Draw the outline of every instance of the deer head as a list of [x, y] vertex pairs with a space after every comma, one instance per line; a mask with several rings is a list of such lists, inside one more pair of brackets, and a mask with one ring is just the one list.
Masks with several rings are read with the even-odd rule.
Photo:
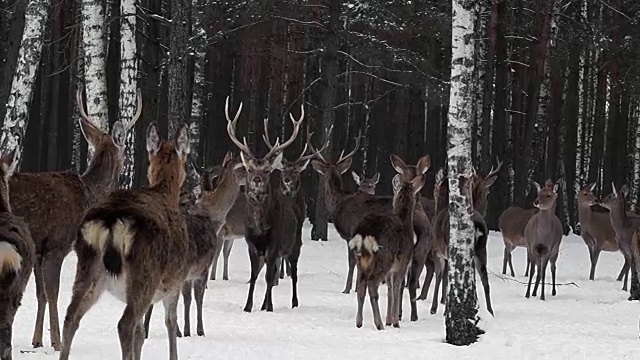
[[[419, 174], [415, 177], [409, 181], [406, 181], [407, 178], [403, 177], [398, 174], [396, 177], [398, 185], [398, 190], [394, 191], [393, 202], [394, 211], [398, 210], [402, 207], [406, 207], [405, 211], [406, 210], [413, 211], [413, 206], [415, 202], [415, 198], [425, 184], [425, 177]], [[411, 205], [407, 207], [406, 205]]]
[[448, 189], [448, 182], [446, 177], [442, 168], [440, 168], [436, 175], [434, 187], [434, 193], [435, 207], [437, 211], [443, 208], [448, 202], [448, 196], [449, 198]]
[[476, 174], [475, 170], [474, 168], [473, 175], [473, 184], [472, 193], [476, 208], [483, 216], [486, 212], [489, 190], [497, 178], [497, 176], [502, 167], [503, 162], [496, 158], [497, 166], [494, 170], [493, 166], [487, 175], [483, 177]]
[[425, 155], [419, 159], [416, 165], [408, 165], [398, 156], [393, 153], [390, 157], [391, 163], [393, 167], [399, 175], [401, 175], [403, 181], [407, 182], [419, 175], [423, 175], [427, 172], [430, 167], [431, 163], [431, 159], [429, 155]]
[[467, 212], [472, 215], [474, 211], [474, 192], [476, 188], [474, 182], [475, 179], [482, 179], [475, 173], [475, 169], [472, 171], [462, 175], [459, 178], [459, 184], [458, 182], [460, 194], [468, 199], [469, 205]]
[[[227, 131], [231, 140], [241, 151], [240, 156], [244, 167], [246, 171], [246, 188], [245, 193], [247, 197], [261, 203], [266, 201], [270, 194], [270, 175], [276, 169], [282, 169], [283, 150], [292, 144], [295, 140], [299, 132], [304, 116], [304, 108], [301, 106], [301, 114], [299, 120], [296, 121], [290, 113], [290, 118], [293, 124], [293, 132], [289, 139], [282, 144], [279, 144], [279, 138], [274, 145], [269, 144], [270, 149], [264, 157], [260, 158], [256, 157], [249, 148], [245, 137], [242, 143], [237, 137], [235, 133], [236, 124], [242, 108], [241, 104], [233, 120], [230, 118], [228, 110], [229, 106], [229, 97], [227, 97], [225, 108], [225, 113], [227, 120]], [[266, 135], [262, 138], [268, 142], [268, 138]]]
[[611, 193], [598, 202], [601, 206], [611, 211], [617, 209], [623, 209], [623, 212], [626, 207], [626, 200], [628, 193], [628, 189], [627, 185], [623, 185], [621, 189], [616, 189], [615, 185], [612, 181], [612, 193]]
[[147, 132], [147, 147], [149, 163], [148, 172], [148, 179], [151, 187], [158, 186], [164, 183], [175, 198], [177, 207], [180, 189], [186, 178], [186, 173], [185, 164], [190, 151], [189, 144], [189, 131], [187, 125], [182, 125], [176, 132], [172, 140], [162, 141], [158, 133], [157, 127], [155, 123], [151, 123], [148, 127]]
[[533, 184], [535, 187], [537, 192], [537, 196], [533, 203], [533, 205], [541, 210], [550, 210], [554, 208], [556, 203], [558, 188], [559, 190], [560, 181], [552, 186], [548, 186], [552, 184], [549, 179], [544, 186], [546, 187], [541, 187], [538, 183], [534, 181]]
[[126, 138], [128, 132], [135, 124], [140, 117], [142, 110], [142, 97], [140, 91], [137, 92], [137, 107], [136, 112], [132, 119], [126, 125], [120, 120], [116, 121], [112, 126], [110, 135], [95, 125], [85, 111], [82, 93], [83, 89], [79, 88], [76, 95], [77, 102], [80, 114], [80, 129], [88, 144], [91, 152], [93, 155], [87, 170], [88, 173], [102, 166], [104, 162], [116, 162], [111, 166], [104, 167], [104, 170], [112, 172], [109, 174], [98, 174], [97, 178], [108, 179], [116, 179], [122, 170]]
[[366, 179], [368, 178], [362, 178], [354, 171], [352, 171], [352, 176], [354, 180], [358, 186], [358, 190], [366, 194], [373, 195], [375, 194], [375, 188], [379, 181], [380, 175], [379, 173], [374, 174], [373, 178]]
[[587, 185], [581, 188], [576, 184], [576, 194], [578, 206], [584, 207], [588, 207], [593, 205], [597, 203], [597, 198], [593, 192], [596, 186], [596, 182]]

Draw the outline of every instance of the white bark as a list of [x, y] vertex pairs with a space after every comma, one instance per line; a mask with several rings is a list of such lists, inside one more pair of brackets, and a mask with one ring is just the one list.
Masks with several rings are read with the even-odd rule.
[[[77, 172], [81, 172], [82, 167], [81, 146], [83, 138], [80, 127], [80, 120], [81, 116], [77, 102], [74, 102], [74, 113], [75, 119], [73, 127], [72, 144], [72, 149], [71, 168]], [[77, 55], [75, 79], [76, 83], [76, 90], [82, 87], [84, 76], [84, 52], [83, 41], [78, 41], [78, 51]], [[80, 33], [83, 29], [79, 29]]]
[[98, 0], [82, 0], [83, 45], [84, 49], [85, 83], [85, 99], [87, 113], [94, 123], [102, 129], [107, 131], [108, 127], [107, 91], [106, 82], [106, 39], [107, 27], [105, 23], [104, 10], [103, 5], [104, 1]]
[[[635, 211], [638, 205], [638, 194], [640, 187], [640, 116], [636, 119], [635, 136], [635, 150], [633, 155], [634, 159], [633, 186], [634, 195], [632, 199], [632, 210]], [[638, 113], [638, 111], [635, 112]]]
[[[136, 111], [137, 73], [136, 41], [135, 37], [136, 21], [136, 13], [135, 0], [121, 0], [120, 7], [120, 50], [121, 54], [120, 67], [119, 119], [126, 124], [131, 121]], [[120, 186], [123, 188], [131, 188], [133, 184], [135, 166], [134, 147], [135, 132], [133, 128], [127, 134], [123, 172], [120, 179]]]
[[25, 19], [23, 35], [21, 41], [16, 69], [12, 82], [11, 89], [6, 106], [6, 112], [2, 128], [2, 134], [0, 138], [0, 149], [4, 155], [9, 151], [16, 150], [15, 160], [16, 168], [18, 170], [22, 156], [22, 143], [26, 132], [30, 105], [43, 46], [43, 35], [50, 4], [48, 0], [30, 0], [25, 11]]
[[471, 170], [471, 130], [474, 96], [472, 89], [474, 42], [473, 44], [474, 1], [453, 0], [451, 81], [448, 120], [448, 162], [450, 241], [448, 252], [448, 303], [445, 311], [446, 321], [446, 338], [449, 343], [465, 345], [475, 342], [481, 332], [475, 325], [477, 318], [477, 307], [474, 262], [473, 258], [474, 228], [470, 214], [467, 209], [471, 208], [471, 200], [461, 194], [459, 187], [459, 178]]

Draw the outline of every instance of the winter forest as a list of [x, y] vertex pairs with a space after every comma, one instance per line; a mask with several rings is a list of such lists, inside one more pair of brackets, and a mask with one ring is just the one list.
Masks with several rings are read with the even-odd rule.
[[[123, 359], [160, 358], [229, 359], [349, 358], [370, 359], [427, 354], [465, 359], [543, 359], [633, 357], [639, 353], [640, 255], [640, 1], [627, 0], [0, 0], [0, 359], [116, 359], [119, 347]], [[198, 337], [191, 338], [191, 307]]]

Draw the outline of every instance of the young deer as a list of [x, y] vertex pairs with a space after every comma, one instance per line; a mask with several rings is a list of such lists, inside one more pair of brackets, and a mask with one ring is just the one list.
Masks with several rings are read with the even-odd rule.
[[379, 181], [380, 175], [379, 173], [374, 174], [373, 178], [367, 178], [361, 177], [354, 171], [351, 172], [353, 178], [355, 182], [358, 186], [358, 191], [367, 194], [371, 195], [375, 195], [376, 184], [377, 185]]
[[15, 313], [20, 305], [24, 290], [31, 274], [35, 259], [35, 247], [29, 230], [25, 222], [20, 218], [12, 214], [10, 205], [8, 179], [13, 172], [14, 150], [0, 158], [0, 360], [12, 360], [12, 332]]
[[[513, 269], [512, 258], [512, 252], [517, 247], [526, 247], [524, 231], [526, 225], [533, 216], [538, 213], [539, 209], [535, 208], [527, 209], [515, 206], [510, 206], [499, 216], [498, 223], [505, 247], [503, 257], [503, 263], [502, 274], [506, 274], [508, 265], [512, 276], [515, 277], [515, 273]], [[528, 259], [524, 276], [529, 276], [530, 265]]]
[[298, 122], [290, 115], [293, 126], [293, 132], [289, 139], [280, 145], [278, 139], [264, 157], [258, 159], [249, 148], [246, 142], [242, 142], [236, 137], [235, 132], [237, 118], [232, 121], [228, 118], [227, 131], [230, 139], [241, 151], [240, 157], [247, 173], [245, 194], [247, 202], [246, 237], [251, 265], [251, 276], [248, 296], [244, 311], [251, 312], [253, 305], [253, 296], [255, 288], [255, 283], [259, 274], [261, 257], [266, 265], [266, 275], [267, 289], [261, 310], [273, 311], [272, 294], [272, 289], [275, 284], [278, 268], [278, 259], [286, 256], [291, 266], [292, 290], [292, 308], [298, 307], [297, 288], [297, 267], [301, 244], [296, 237], [296, 215], [291, 199], [274, 190], [276, 185], [270, 182], [272, 172], [282, 166], [282, 151], [294, 142], [299, 132], [304, 116], [304, 109], [301, 107], [301, 114]]
[[551, 261], [552, 287], [552, 296], [556, 296], [556, 263], [563, 233], [562, 225], [559, 219], [555, 214], [556, 201], [558, 194], [559, 182], [552, 186], [541, 187], [537, 182], [532, 182], [537, 190], [537, 195], [534, 204], [540, 211], [532, 217], [526, 225], [524, 232], [530, 266], [529, 280], [525, 297], [529, 299], [531, 284], [536, 267], [537, 269], [537, 275], [535, 285], [532, 296], [536, 296], [538, 285], [542, 282], [540, 297], [541, 300], [545, 300], [545, 276], [547, 265]]
[[173, 140], [162, 141], [153, 122], [147, 129], [147, 148], [149, 161], [148, 178], [150, 187], [136, 190], [119, 190], [113, 192], [99, 205], [90, 209], [82, 220], [75, 245], [78, 262], [72, 297], [64, 322], [62, 351], [59, 359], [68, 360], [73, 338], [84, 315], [97, 301], [105, 289], [127, 305], [117, 326], [123, 359], [140, 359], [145, 336], [143, 318], [152, 303], [162, 300], [165, 308], [165, 320], [169, 342], [169, 359], [174, 360], [178, 358], [176, 339], [178, 298], [190, 269], [186, 266], [189, 254], [189, 240], [186, 223], [179, 209], [180, 188], [186, 177], [185, 164], [189, 149], [188, 127], [184, 125], [177, 130]]
[[[612, 226], [615, 232], [619, 247], [625, 259], [624, 265], [621, 274], [624, 274], [624, 277], [622, 290], [626, 291], [627, 289], [629, 270], [633, 263], [634, 240], [640, 227], [640, 217], [632, 212], [626, 211], [626, 201], [628, 193], [628, 187], [625, 185], [618, 191], [612, 182], [612, 193], [606, 196], [602, 201], [598, 201], [598, 204], [609, 210], [609, 214]], [[620, 281], [623, 276], [619, 276]]]
[[[594, 280], [596, 266], [601, 251], [615, 252], [620, 250], [616, 238], [616, 234], [612, 226], [609, 213], [599, 212], [593, 211], [592, 206], [597, 203], [597, 198], [593, 193], [596, 183], [594, 182], [582, 188], [576, 188], [578, 211], [579, 220], [581, 227], [581, 236], [585, 242], [589, 250], [591, 265], [589, 276], [589, 280]], [[624, 277], [624, 265], [617, 279], [619, 281]]]
[[52, 347], [57, 351], [61, 349], [58, 310], [57, 306], [61, 267], [64, 259], [71, 250], [76, 236], [76, 230], [86, 210], [118, 186], [118, 178], [123, 166], [124, 148], [128, 130], [134, 126], [142, 111], [141, 96], [138, 92], [137, 112], [127, 125], [120, 121], [114, 122], [110, 135], [94, 125], [84, 110], [82, 98], [82, 89], [78, 89], [77, 100], [81, 115], [80, 127], [84, 136], [93, 152], [93, 156], [84, 174], [80, 175], [71, 171], [32, 173], [16, 173], [8, 180], [12, 191], [12, 207], [15, 215], [23, 218], [29, 227], [36, 249], [36, 261], [34, 268], [38, 306], [32, 345], [36, 347], [44, 346], [42, 341], [45, 306], [49, 304], [50, 335]]
[[386, 322], [387, 326], [399, 327], [401, 299], [404, 286], [403, 282], [411, 257], [414, 245], [414, 226], [413, 215], [417, 194], [424, 184], [424, 176], [420, 174], [409, 182], [403, 182], [401, 188], [393, 198], [393, 214], [377, 214], [371, 213], [364, 217], [354, 232], [354, 236], [349, 242], [349, 248], [355, 252], [358, 267], [356, 328], [362, 327], [364, 298], [368, 290], [374, 318], [374, 322], [378, 330], [384, 329], [380, 314], [378, 302], [379, 297], [378, 290], [381, 281], [386, 278], [388, 299]]

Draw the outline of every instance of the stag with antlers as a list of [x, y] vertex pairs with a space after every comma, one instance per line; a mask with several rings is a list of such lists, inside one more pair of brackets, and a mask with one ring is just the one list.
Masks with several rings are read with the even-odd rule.
[[[245, 138], [242, 143], [235, 134], [237, 119], [228, 119], [227, 130], [230, 139], [241, 151], [240, 156], [246, 172], [246, 183], [245, 194], [247, 202], [246, 237], [251, 265], [251, 276], [248, 296], [244, 311], [251, 312], [256, 281], [260, 270], [260, 263], [262, 258], [266, 266], [266, 275], [267, 289], [261, 309], [273, 312], [272, 289], [275, 284], [278, 268], [278, 260], [282, 257], [287, 257], [291, 267], [292, 289], [292, 308], [298, 307], [297, 288], [297, 267], [301, 244], [296, 238], [296, 214], [291, 199], [274, 190], [276, 185], [270, 182], [271, 175], [274, 170], [282, 167], [283, 150], [294, 142], [299, 132], [304, 116], [304, 110], [302, 106], [299, 121], [290, 115], [293, 126], [293, 132], [289, 139], [280, 145], [279, 140], [271, 146], [267, 154], [261, 158], [255, 156], [248, 146]], [[228, 110], [229, 98], [225, 106]]]
[[75, 237], [77, 228], [85, 211], [118, 186], [118, 179], [123, 167], [123, 158], [127, 133], [140, 117], [142, 109], [142, 98], [139, 91], [137, 95], [137, 110], [133, 118], [126, 122], [119, 120], [112, 125], [111, 134], [106, 133], [93, 123], [85, 111], [82, 98], [82, 88], [77, 91], [77, 100], [80, 111], [80, 128], [91, 149], [93, 149], [93, 155], [86, 171], [81, 175], [71, 171], [31, 173], [16, 173], [8, 180], [12, 191], [12, 205], [15, 215], [23, 217], [28, 225], [35, 243], [37, 256], [34, 269], [38, 307], [32, 345], [36, 347], [44, 346], [42, 341], [45, 306], [49, 305], [50, 334], [52, 347], [56, 350], [61, 350], [58, 309], [57, 304], [61, 269], [64, 258], [71, 250]]

